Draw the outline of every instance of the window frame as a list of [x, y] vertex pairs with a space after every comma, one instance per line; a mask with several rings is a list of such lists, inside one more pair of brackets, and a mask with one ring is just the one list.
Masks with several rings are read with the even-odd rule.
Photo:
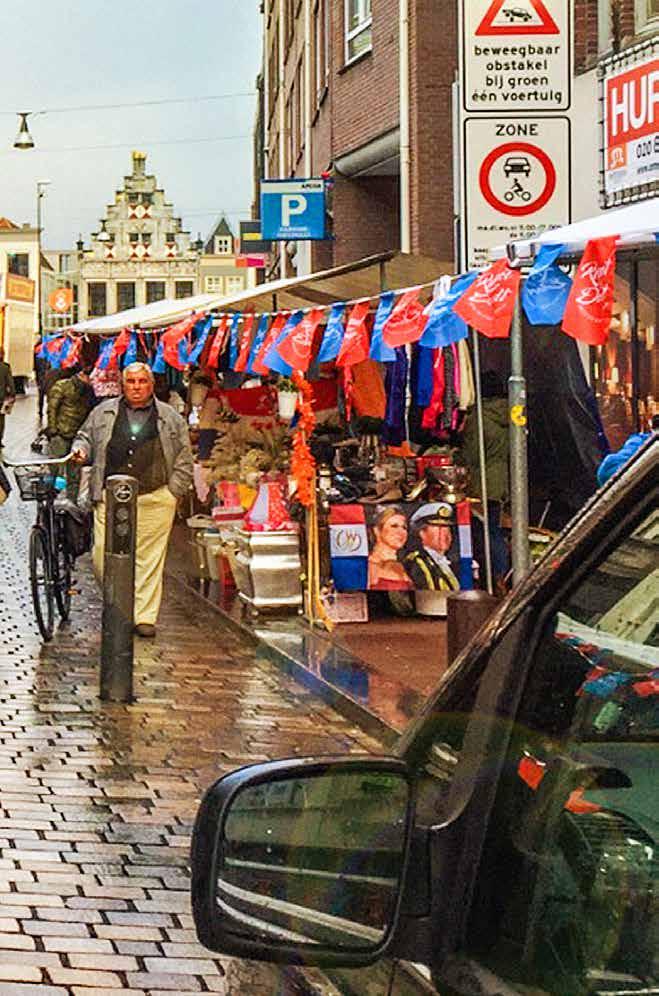
[[[635, 0], [634, 8], [635, 22], [635, 28], [638, 33], [654, 30], [659, 26], [659, 0]], [[651, 10], [654, 6], [655, 10]]]
[[[108, 288], [107, 281], [90, 281], [87, 286], [88, 299], [87, 304], [88, 305], [87, 309], [89, 317], [103, 317], [107, 315], [108, 295]], [[99, 288], [103, 288], [104, 306], [105, 310], [101, 313], [92, 308], [93, 293], [92, 289], [93, 287], [95, 292]]]
[[[147, 280], [145, 283], [145, 303], [148, 304], [157, 302], [166, 299], [166, 281], [162, 280]], [[150, 297], [149, 288], [156, 286], [161, 286], [163, 291], [162, 296], [158, 297]]]
[[[127, 310], [136, 306], [136, 285], [135, 281], [125, 280], [121, 280], [116, 282], [116, 297], [117, 311]], [[132, 304], [121, 303], [120, 290], [128, 287], [132, 287]]]
[[[372, 0], [344, 0], [345, 49], [344, 54], [344, 65], [348, 66], [371, 52], [373, 47], [372, 30], [373, 21], [372, 8]], [[366, 32], [370, 33], [369, 44], [358, 52], [351, 54], [351, 44]], [[351, 8], [351, 3], [356, 3], [358, 7], [359, 22], [354, 28], [350, 28]]]

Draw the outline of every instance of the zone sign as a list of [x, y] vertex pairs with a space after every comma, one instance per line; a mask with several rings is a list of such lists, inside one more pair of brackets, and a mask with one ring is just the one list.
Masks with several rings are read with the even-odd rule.
[[461, 0], [461, 76], [464, 111], [478, 114], [564, 111], [570, 108], [572, 68], [572, 14], [573, 0]]

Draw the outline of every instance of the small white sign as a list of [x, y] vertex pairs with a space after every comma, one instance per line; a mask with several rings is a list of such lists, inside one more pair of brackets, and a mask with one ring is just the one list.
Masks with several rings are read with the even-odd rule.
[[368, 543], [367, 530], [365, 524], [342, 524], [340, 525], [331, 525], [329, 530], [330, 534], [330, 553], [332, 557], [368, 557]]
[[461, 73], [463, 105], [466, 112], [481, 113], [555, 112], [569, 109], [571, 100], [572, 33], [570, 0], [461, 0]]
[[495, 247], [510, 241], [526, 239], [545, 230], [569, 223], [571, 207], [570, 182], [570, 122], [566, 117], [526, 118], [513, 117], [487, 118], [472, 117], [464, 122], [464, 217], [467, 269], [487, 266], [490, 251]]

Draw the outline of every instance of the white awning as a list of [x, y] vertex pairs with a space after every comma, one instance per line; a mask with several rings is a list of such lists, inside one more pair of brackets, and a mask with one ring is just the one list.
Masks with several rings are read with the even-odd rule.
[[[592, 239], [619, 235], [619, 245], [626, 247], [656, 243], [659, 232], [659, 196], [651, 199], [616, 209], [605, 211], [598, 215], [563, 227], [545, 231], [536, 237], [512, 243], [516, 256], [527, 257], [543, 245], [553, 245], [564, 244], [566, 254], [582, 252], [587, 242]], [[492, 250], [491, 256], [495, 259], [505, 256], [507, 250], [504, 244]]]
[[174, 300], [162, 300], [107, 316], [80, 322], [71, 327], [71, 331], [79, 333], [111, 334], [128, 327], [153, 328], [171, 324], [197, 311], [206, 311], [218, 301], [218, 296], [214, 294], [205, 294]]

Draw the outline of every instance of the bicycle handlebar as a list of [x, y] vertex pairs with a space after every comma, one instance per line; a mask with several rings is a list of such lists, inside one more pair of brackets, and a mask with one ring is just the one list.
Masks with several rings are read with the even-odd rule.
[[73, 456], [73, 452], [71, 452], [64, 457], [58, 458], [48, 458], [37, 460], [32, 460], [21, 462], [13, 462], [9, 460], [3, 459], [2, 462], [6, 467], [13, 468], [34, 467], [53, 466], [60, 466], [66, 464], [72, 460]]

